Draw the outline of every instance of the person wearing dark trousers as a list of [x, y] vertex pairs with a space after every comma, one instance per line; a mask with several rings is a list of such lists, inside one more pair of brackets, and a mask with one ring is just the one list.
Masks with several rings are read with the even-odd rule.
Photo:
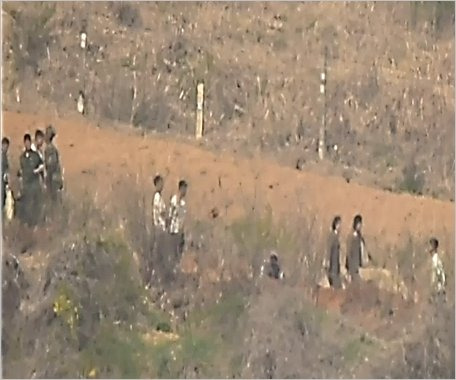
[[339, 237], [341, 225], [341, 216], [337, 216], [332, 220], [331, 230], [328, 241], [329, 253], [329, 258], [328, 279], [331, 287], [336, 288], [336, 289], [341, 288], [340, 267], [340, 242]]
[[3, 211], [5, 207], [6, 197], [6, 189], [8, 184], [9, 174], [9, 168], [8, 153], [9, 145], [10, 143], [8, 138], [4, 137], [2, 140], [2, 174], [1, 172], [2, 178], [2, 209]]
[[278, 257], [276, 253], [272, 253], [270, 256], [268, 275], [271, 278], [276, 279], [280, 279], [281, 277], [281, 271], [278, 260]]
[[346, 261], [346, 268], [352, 282], [356, 283], [360, 280], [359, 271], [360, 267], [363, 265], [362, 260], [363, 255], [364, 257], [365, 243], [364, 239], [362, 235], [362, 216], [358, 214], [354, 217], [353, 224], [353, 229], [352, 233], [348, 236], [347, 252]]
[[45, 136], [42, 130], [38, 129], [35, 132], [34, 144], [33, 142], [31, 145], [31, 150], [35, 152], [39, 155], [40, 158], [42, 163], [39, 168], [40, 180], [41, 185], [44, 189], [45, 185], [44, 181], [45, 177], [44, 152], [44, 142]]
[[185, 198], [186, 196], [188, 185], [184, 179], [178, 182], [178, 190], [177, 194], [173, 195], [170, 201], [169, 212], [168, 227], [172, 251], [169, 260], [170, 266], [169, 268], [172, 272], [172, 276], [173, 278], [176, 272], [176, 267], [180, 260], [182, 255], [185, 243], [184, 230], [184, 224], [187, 210]]
[[166, 252], [166, 239], [167, 235], [166, 224], [167, 217], [166, 210], [166, 206], [162, 195], [164, 184], [164, 178], [158, 174], [154, 177], [153, 181], [155, 188], [152, 205], [153, 233], [153, 245], [150, 257], [145, 257], [145, 274], [146, 288], [151, 287], [155, 280], [161, 281], [163, 275], [162, 271], [166, 266], [166, 262], [164, 259], [169, 252]]
[[40, 178], [44, 164], [38, 153], [31, 149], [31, 136], [27, 133], [24, 137], [24, 151], [20, 157], [20, 169], [19, 174], [22, 178], [21, 207], [21, 218], [23, 222], [33, 227], [40, 223], [41, 219], [42, 203], [42, 189], [40, 181]]
[[63, 188], [63, 180], [59, 154], [58, 150], [53, 141], [56, 135], [56, 132], [53, 126], [49, 125], [46, 129], [45, 136], [46, 142], [46, 146], [44, 155], [46, 179], [45, 183], [49, 201], [52, 208], [61, 201], [61, 192]]

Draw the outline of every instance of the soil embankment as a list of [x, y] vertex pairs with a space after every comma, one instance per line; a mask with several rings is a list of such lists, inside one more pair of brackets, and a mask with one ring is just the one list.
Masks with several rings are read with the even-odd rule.
[[167, 198], [175, 189], [178, 179], [185, 178], [190, 182], [189, 207], [192, 218], [210, 219], [211, 208], [217, 207], [221, 212], [221, 218], [227, 223], [249, 211], [247, 205], [259, 207], [270, 205], [274, 216], [280, 218], [291, 212], [313, 213], [327, 225], [335, 214], [341, 215], [345, 223], [344, 228], [347, 232], [353, 216], [357, 213], [363, 214], [366, 235], [382, 244], [399, 245], [410, 236], [426, 243], [429, 236], [434, 235], [439, 237], [446, 252], [454, 252], [454, 204], [429, 198], [386, 192], [352, 183], [347, 183], [341, 178], [321, 176], [313, 173], [301, 172], [258, 158], [248, 159], [223, 154], [218, 156], [199, 147], [194, 142], [174, 141], [167, 136], [141, 136], [131, 129], [96, 128], [81, 118], [62, 120], [42, 115], [20, 114], [5, 112], [3, 116], [3, 133], [11, 138], [10, 161], [14, 168], [18, 163], [23, 133], [52, 123], [56, 126], [58, 133], [57, 143], [60, 149], [67, 187], [71, 191], [88, 191], [100, 202], [108, 200], [111, 186], [118, 180], [131, 176], [132, 181], [144, 183], [153, 191], [152, 177], [159, 172], [166, 176], [165, 193]]

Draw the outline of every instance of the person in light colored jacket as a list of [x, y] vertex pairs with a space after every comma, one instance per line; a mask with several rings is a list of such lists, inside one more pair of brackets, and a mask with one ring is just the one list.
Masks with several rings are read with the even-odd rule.
[[184, 246], [185, 241], [184, 236], [184, 224], [187, 211], [185, 198], [186, 196], [188, 186], [186, 180], [181, 180], [178, 184], [178, 193], [172, 196], [170, 201], [169, 212], [169, 231], [175, 243], [176, 253], [179, 258], [182, 254]]
[[429, 253], [431, 257], [431, 283], [432, 289], [434, 294], [445, 294], [446, 278], [444, 267], [441, 259], [438, 252], [439, 242], [436, 238], [431, 238], [429, 242], [430, 246]]

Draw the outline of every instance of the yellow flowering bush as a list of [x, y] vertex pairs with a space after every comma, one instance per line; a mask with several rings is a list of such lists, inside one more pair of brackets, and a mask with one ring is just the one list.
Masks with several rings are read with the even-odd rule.
[[65, 293], [61, 292], [55, 301], [53, 305], [53, 310], [56, 315], [64, 320], [65, 323], [69, 326], [71, 331], [73, 332], [77, 322], [79, 319], [79, 309]]

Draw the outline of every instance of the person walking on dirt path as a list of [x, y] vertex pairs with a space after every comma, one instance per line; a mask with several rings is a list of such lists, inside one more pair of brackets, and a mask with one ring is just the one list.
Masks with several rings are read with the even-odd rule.
[[2, 190], [1, 188], [2, 196], [2, 210], [4, 210], [6, 201], [6, 192], [9, 181], [9, 170], [8, 151], [10, 143], [8, 138], [3, 136], [2, 143]]
[[340, 242], [339, 237], [341, 225], [341, 216], [337, 216], [332, 220], [331, 230], [328, 241], [329, 251], [329, 259], [328, 278], [330, 286], [337, 289], [341, 288], [340, 267]]
[[45, 172], [46, 174], [45, 181], [48, 198], [52, 207], [61, 202], [61, 192], [63, 188], [63, 181], [59, 153], [57, 148], [54, 143], [54, 139], [56, 135], [56, 131], [52, 125], [49, 125], [46, 129], [45, 135], [46, 145], [44, 153]]
[[431, 284], [433, 295], [439, 297], [445, 297], [445, 293], [446, 277], [444, 269], [443, 263], [438, 252], [439, 242], [436, 238], [432, 237], [429, 242], [430, 246], [429, 253], [431, 257]]
[[43, 162], [39, 154], [31, 149], [31, 136], [28, 134], [24, 134], [24, 143], [25, 149], [20, 158], [20, 170], [18, 174], [22, 179], [21, 204], [21, 213], [20, 213], [22, 221], [30, 226], [35, 226], [41, 221], [42, 197], [42, 190], [40, 182], [40, 173], [42, 172]]
[[187, 212], [185, 199], [188, 186], [186, 180], [180, 180], [178, 184], [178, 193], [171, 197], [169, 211], [169, 231], [174, 254], [173, 261], [174, 261], [173, 265], [179, 261], [183, 252], [184, 244], [185, 246], [184, 227], [185, 217]]
[[362, 235], [362, 216], [358, 214], [354, 217], [353, 224], [353, 230], [348, 239], [347, 249], [346, 264], [346, 268], [349, 275], [351, 281], [356, 283], [360, 280], [359, 270], [363, 265], [363, 259], [362, 259], [365, 255], [365, 243], [364, 239]]

